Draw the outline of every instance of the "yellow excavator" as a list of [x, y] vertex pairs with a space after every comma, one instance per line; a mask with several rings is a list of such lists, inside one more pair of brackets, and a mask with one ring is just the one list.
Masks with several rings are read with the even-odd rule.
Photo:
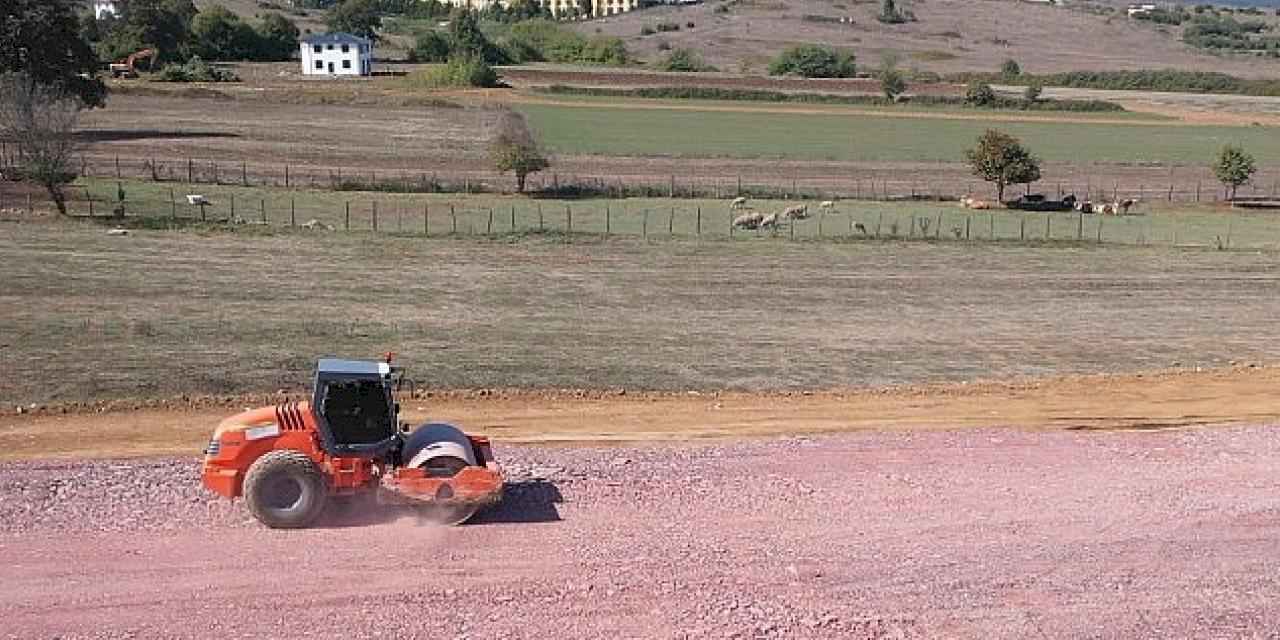
[[158, 52], [153, 48], [146, 48], [131, 54], [125, 58], [109, 64], [109, 69], [113, 78], [137, 78], [138, 74], [135, 66], [138, 61], [143, 60], [148, 60], [149, 67], [154, 64]]

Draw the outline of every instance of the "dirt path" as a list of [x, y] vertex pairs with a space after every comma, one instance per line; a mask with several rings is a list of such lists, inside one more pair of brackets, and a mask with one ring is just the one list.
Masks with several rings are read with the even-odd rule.
[[[1280, 418], [1280, 367], [1237, 368], [1203, 371], [1174, 371], [1144, 374], [1076, 376], [1013, 382], [958, 384], [802, 394], [689, 394], [547, 393], [522, 391], [445, 393], [403, 402], [405, 420], [445, 419], [508, 443], [582, 443], [658, 441], [875, 430], [880, 431], [1005, 426], [1034, 430], [1152, 429], [1219, 424], [1251, 424]], [[55, 412], [0, 417], [0, 459], [191, 454], [201, 450], [216, 423], [231, 412], [269, 400], [246, 398], [193, 408], [167, 407], [97, 413], [80, 408], [66, 414]]]
[[0, 613], [6, 638], [442, 637], [447, 638], [893, 638], [1266, 637], [1280, 626], [1280, 565], [1274, 542], [1280, 534], [1280, 451], [1273, 427], [1241, 427], [1147, 433], [1036, 432], [1009, 430], [882, 432], [737, 443], [565, 449], [500, 446], [497, 452], [512, 471], [505, 505], [470, 526], [444, 530], [419, 525], [410, 514], [379, 509], [333, 514], [320, 528], [294, 532], [266, 530], [247, 520], [241, 506], [212, 500], [197, 487], [195, 459], [0, 464]]

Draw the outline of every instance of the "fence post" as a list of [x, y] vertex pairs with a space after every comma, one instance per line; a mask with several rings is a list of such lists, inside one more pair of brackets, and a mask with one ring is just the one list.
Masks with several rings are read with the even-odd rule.
[[669, 188], [669, 197], [674, 199], [675, 187], [675, 181], [673, 173], [670, 177]]
[[1045, 239], [1047, 243], [1051, 238], [1051, 219], [1052, 219], [1051, 215], [1046, 215], [1046, 228]]
[[606, 236], [610, 235], [611, 231], [611, 210], [610, 206], [606, 203], [606, 225], [605, 234]]
[[788, 226], [789, 230], [789, 234], [790, 240], [794, 241], [795, 233], [795, 222], [793, 219]]
[[350, 229], [350, 203], [348, 200], [345, 204], [345, 213], [344, 230], [349, 231]]
[[376, 200], [372, 202], [372, 229], [375, 233], [378, 231], [378, 204]]
[[647, 239], [647, 230], [649, 214], [649, 210], [645, 209], [643, 217], [642, 226], [642, 238]]
[[881, 211], [878, 217], [876, 227], [875, 236], [877, 239], [880, 237], [881, 227], [883, 219], [883, 211]]
[[85, 190], [86, 198], [88, 202], [89, 210], [89, 217], [94, 217], [93, 200], [92, 195], [86, 186]]
[[187, 162], [187, 183], [189, 184], [193, 183], [193, 160], [189, 158]]
[[668, 229], [669, 235], [672, 236], [674, 235], [673, 228], [674, 230], [674, 217], [675, 209], [673, 206], [670, 211]]
[[120, 163], [118, 153], [115, 157], [115, 171], [117, 179], [121, 179], [121, 174]]
[[1020, 216], [1020, 240], [1025, 242], [1025, 226], [1026, 220], [1025, 216]]
[[451, 228], [452, 234], [457, 234], [457, 219], [455, 206], [452, 204], [450, 204], [451, 224]]
[[267, 222], [267, 216], [265, 208], [265, 199], [260, 199], [260, 213], [262, 222], [265, 223]]
[[296, 198], [291, 197], [290, 204], [290, 227], [296, 226]]
[[1172, 183], [1170, 183], [1168, 191], [1168, 194], [1167, 201], [1172, 202], [1173, 198], [1174, 188]]
[[541, 203], [538, 203], [537, 207], [538, 213], [538, 229], [540, 233], [544, 231], [544, 219], [542, 207]]
[[29, 192], [26, 197], [27, 212], [29, 216], [33, 215], [33, 201], [32, 196]]
[[1195, 202], [1199, 204], [1201, 197], [1201, 182], [1197, 181], [1196, 185], [1195, 198]]
[[243, 186], [248, 186], [247, 173], [247, 164], [242, 160], [242, 182]]
[[1097, 229], [1097, 243], [1100, 244], [1102, 243], [1103, 228], [1104, 218], [1100, 216], [1097, 218], [1099, 223]]
[[740, 173], [737, 177], [737, 184], [736, 188], [735, 197], [741, 196], [742, 190], [742, 179]]
[[572, 211], [570, 205], [566, 204], [567, 229], [567, 233], [572, 234], [572, 228], [573, 227], [572, 220]]
[[1078, 222], [1077, 241], [1081, 241], [1083, 238], [1083, 211], [1078, 214]]
[[516, 206], [512, 205], [510, 211], [510, 225], [511, 231], [513, 234], [516, 230], [516, 216], [515, 207]]
[[234, 194], [230, 194], [230, 219], [233, 221], [235, 217], [235, 199]]
[[429, 204], [424, 204], [424, 236], [429, 236], [430, 231], [429, 228]]
[[397, 222], [396, 229], [397, 233], [401, 233], [403, 230], [403, 205], [398, 205], [396, 209], [397, 217]]
[[288, 188], [290, 187], [290, 169], [288, 163], [284, 167], [285, 187]]
[[494, 216], [494, 212], [492, 207], [490, 207], [488, 213], [488, 217], [486, 229], [486, 235], [491, 235], [492, 233], [493, 222]]
[[989, 240], [995, 241], [996, 239], [994, 220], [994, 210], [989, 215]]
[[967, 241], [971, 239], [970, 233], [972, 218], [972, 214], [968, 214], [966, 217], [965, 234], [965, 240]]
[[177, 215], [176, 210], [176, 202], [174, 192], [171, 186], [169, 189], [169, 195], [171, 207], [171, 218], [176, 219]]
[[701, 209], [698, 205], [696, 216], [696, 235], [700, 237], [701, 235]]

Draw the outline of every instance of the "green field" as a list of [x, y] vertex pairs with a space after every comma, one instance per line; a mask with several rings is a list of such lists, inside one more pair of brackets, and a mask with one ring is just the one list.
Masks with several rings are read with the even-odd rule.
[[[951, 202], [841, 201], [827, 213], [810, 200], [811, 218], [773, 231], [729, 231], [732, 216], [727, 200], [650, 198], [557, 200], [484, 194], [395, 194], [201, 185], [96, 179], [83, 179], [73, 190], [72, 213], [88, 215], [86, 193], [93, 194], [96, 217], [110, 214], [118, 183], [126, 192], [125, 216], [164, 226], [167, 218], [199, 219], [200, 209], [185, 204], [186, 193], [200, 193], [214, 203], [204, 212], [210, 222], [237, 218], [275, 230], [316, 220], [332, 227], [335, 232], [365, 232], [376, 231], [412, 235], [506, 236], [542, 231], [625, 236], [752, 240], [814, 240], [926, 239], [943, 241], [1078, 242], [1150, 246], [1217, 247], [1280, 250], [1280, 215], [1158, 202], [1143, 203], [1135, 210], [1144, 214], [1121, 217], [1059, 213], [966, 210]], [[776, 211], [800, 201], [751, 200], [756, 211]]]
[[1025, 122], [860, 115], [770, 113], [605, 107], [584, 103], [580, 105], [518, 105], [552, 150], [563, 153], [619, 155], [810, 159], [835, 160], [955, 162], [963, 158], [963, 152], [985, 128], [998, 128], [1019, 137], [1045, 160], [1068, 162], [1111, 162], [1175, 164], [1204, 164], [1226, 142], [1243, 144], [1264, 165], [1280, 162], [1280, 137], [1260, 128], [1169, 124], [1124, 124], [1060, 122]]

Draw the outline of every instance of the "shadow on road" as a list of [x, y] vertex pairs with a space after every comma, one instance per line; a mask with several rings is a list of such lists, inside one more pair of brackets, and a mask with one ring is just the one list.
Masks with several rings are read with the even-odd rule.
[[165, 131], [150, 129], [130, 130], [126, 129], [87, 129], [76, 133], [76, 137], [82, 141], [94, 142], [131, 141], [139, 140], [168, 139], [235, 138], [238, 134], [226, 132]]
[[[554, 482], [538, 480], [506, 483], [502, 500], [499, 504], [482, 511], [467, 522], [472, 525], [553, 522], [561, 520], [556, 504], [563, 503], [563, 496]], [[345, 528], [370, 526], [390, 523], [406, 517], [415, 518], [421, 514], [412, 506], [389, 504], [379, 504], [373, 496], [330, 500], [323, 515], [314, 526], [318, 528]]]
[[563, 502], [563, 496], [555, 482], [538, 481], [509, 482], [505, 485], [503, 499], [501, 503], [477, 515], [471, 522], [475, 524], [526, 523], [551, 522], [560, 521], [557, 505]]

